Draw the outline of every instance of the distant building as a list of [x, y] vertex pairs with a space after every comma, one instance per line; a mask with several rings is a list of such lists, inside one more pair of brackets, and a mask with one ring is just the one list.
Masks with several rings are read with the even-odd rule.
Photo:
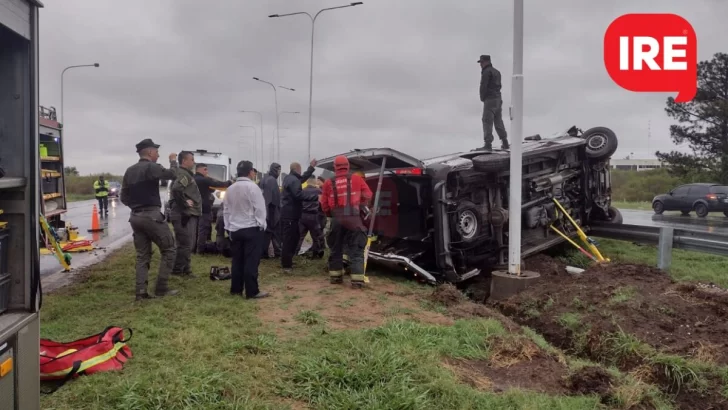
[[657, 159], [618, 159], [612, 158], [610, 162], [611, 169], [642, 171], [660, 168], [668, 166]]

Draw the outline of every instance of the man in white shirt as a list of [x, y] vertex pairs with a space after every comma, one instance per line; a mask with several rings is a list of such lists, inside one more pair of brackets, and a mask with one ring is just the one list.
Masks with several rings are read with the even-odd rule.
[[269, 293], [260, 291], [258, 285], [258, 269], [261, 256], [266, 224], [266, 204], [261, 190], [254, 181], [257, 172], [250, 161], [242, 161], [237, 164], [237, 177], [236, 182], [227, 188], [223, 201], [223, 211], [224, 225], [231, 242], [232, 263], [231, 270], [231, 295], [242, 295], [244, 290], [246, 298], [253, 299], [268, 297]]

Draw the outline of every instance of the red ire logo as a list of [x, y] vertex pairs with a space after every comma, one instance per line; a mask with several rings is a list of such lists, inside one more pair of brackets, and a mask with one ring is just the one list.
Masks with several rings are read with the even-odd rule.
[[628, 90], [636, 92], [665, 92], [678, 91], [675, 102], [689, 102], [694, 98], [697, 91], [697, 39], [693, 27], [682, 17], [672, 14], [626, 14], [615, 19], [607, 28], [604, 38], [604, 61], [607, 72], [616, 84]]

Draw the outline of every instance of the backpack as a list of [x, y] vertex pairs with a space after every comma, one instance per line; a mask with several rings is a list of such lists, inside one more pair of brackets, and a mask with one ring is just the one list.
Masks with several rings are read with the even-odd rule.
[[98, 334], [74, 341], [63, 343], [45, 339], [40, 339], [40, 381], [57, 381], [56, 386], [49, 391], [45, 391], [42, 393], [52, 393], [68, 381], [80, 375], [88, 375], [98, 372], [117, 370], [122, 370], [124, 363], [133, 356], [130, 349], [126, 343], [132, 338], [132, 330], [127, 328], [129, 335], [128, 339], [123, 339], [125, 329], [113, 326], [109, 326]]

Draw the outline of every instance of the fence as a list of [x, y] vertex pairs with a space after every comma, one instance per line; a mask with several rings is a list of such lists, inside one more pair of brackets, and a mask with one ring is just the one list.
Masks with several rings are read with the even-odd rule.
[[668, 270], [671, 264], [673, 248], [681, 249], [705, 253], [709, 253], [728, 257], [728, 236], [711, 233], [686, 230], [669, 227], [659, 227], [619, 224], [594, 224], [589, 231], [590, 236], [630, 241], [641, 243], [658, 245], [658, 268], [662, 270]]

